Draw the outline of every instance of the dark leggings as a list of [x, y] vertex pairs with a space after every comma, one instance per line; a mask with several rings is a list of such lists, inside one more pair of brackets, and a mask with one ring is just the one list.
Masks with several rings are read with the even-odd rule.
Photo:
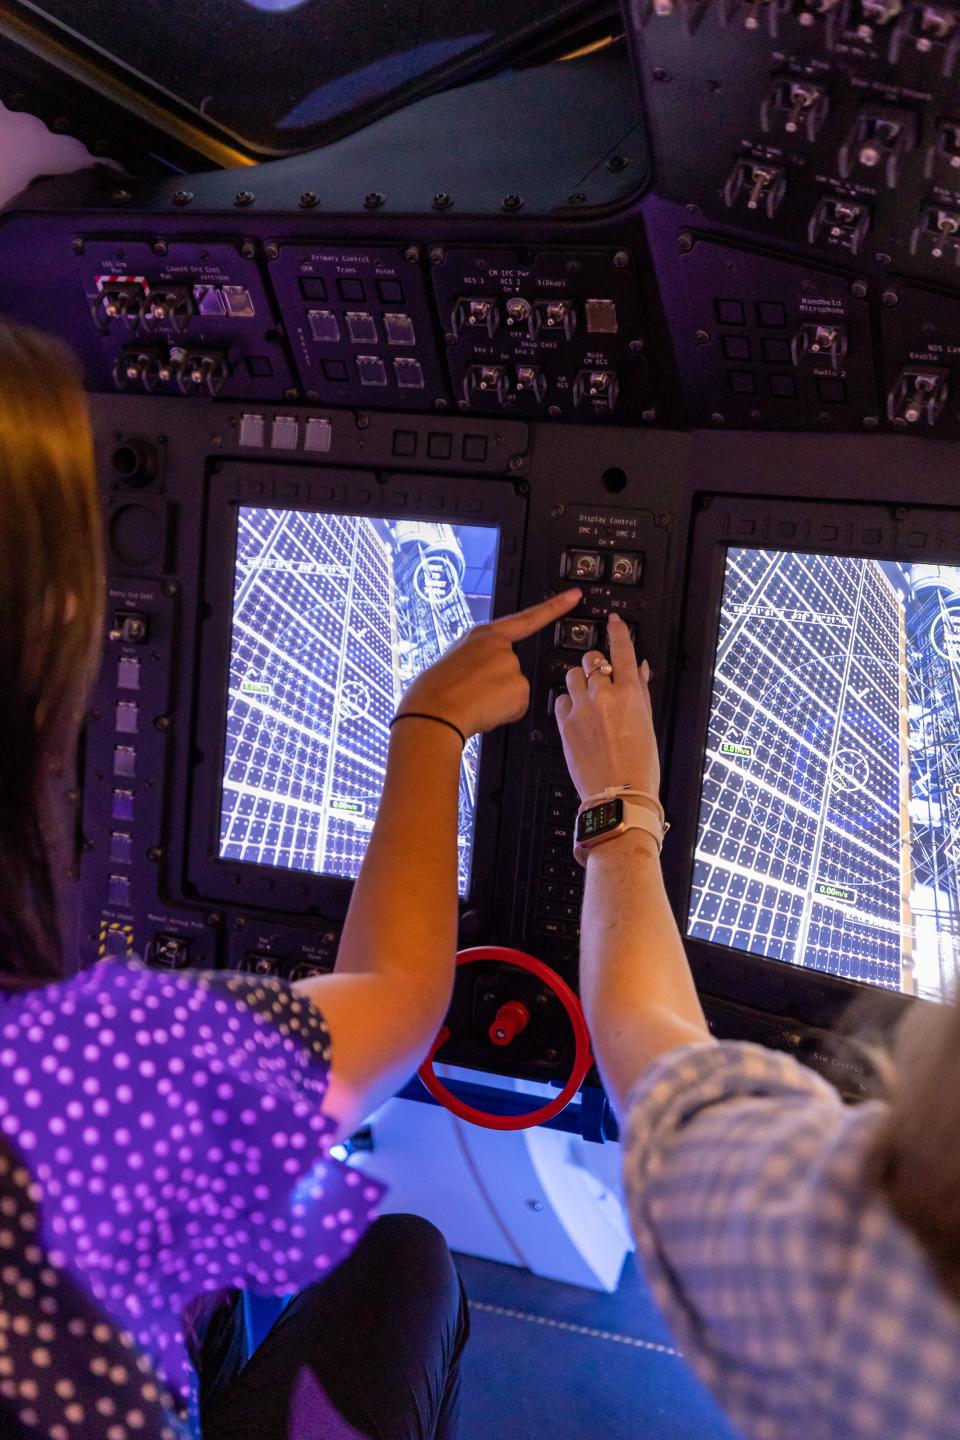
[[467, 1304], [445, 1240], [431, 1224], [415, 1216], [385, 1216], [374, 1224], [353, 1253], [326, 1278], [298, 1293], [248, 1361], [244, 1362], [242, 1307], [240, 1293], [232, 1292], [188, 1339], [200, 1380], [203, 1440], [366, 1440], [455, 1440], [459, 1405], [459, 1361], [469, 1330]]

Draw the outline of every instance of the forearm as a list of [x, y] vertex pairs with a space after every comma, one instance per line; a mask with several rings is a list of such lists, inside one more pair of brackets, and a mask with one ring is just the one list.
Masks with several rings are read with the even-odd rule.
[[641, 830], [634, 830], [588, 852], [581, 932], [580, 989], [600, 1071], [615, 1107], [621, 1112], [628, 1092], [645, 1066], [658, 1055], [684, 1042], [710, 1039], [681, 938], [665, 891], [655, 839]]
[[369, 846], [352, 897], [339, 948], [336, 973], [375, 974], [395, 980], [418, 1000], [434, 1029], [448, 1009], [457, 936], [457, 816], [461, 745], [455, 732], [433, 721], [409, 718], [396, 725], [391, 733], [385, 784]]

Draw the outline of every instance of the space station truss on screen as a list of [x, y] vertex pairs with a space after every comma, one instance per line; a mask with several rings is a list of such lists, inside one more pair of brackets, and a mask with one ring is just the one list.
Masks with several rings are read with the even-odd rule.
[[[221, 858], [354, 879], [365, 854], [383, 787], [391, 720], [406, 685], [475, 621], [490, 618], [496, 563], [497, 529], [302, 511], [244, 507], [239, 510], [219, 852]], [[459, 889], [464, 895], [468, 885], [479, 758], [479, 737], [469, 740], [461, 767], [458, 834]]]
[[730, 548], [727, 555], [688, 924], [691, 936], [866, 983], [941, 1000], [955, 984], [960, 954], [960, 668], [960, 571], [848, 557]]

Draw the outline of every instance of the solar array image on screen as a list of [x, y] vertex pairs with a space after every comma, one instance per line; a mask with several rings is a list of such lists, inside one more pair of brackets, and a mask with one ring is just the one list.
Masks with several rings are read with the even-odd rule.
[[[358, 874], [383, 789], [390, 719], [407, 684], [473, 623], [490, 619], [499, 533], [496, 528], [241, 506], [238, 518], [227, 719], [218, 854], [225, 859], [352, 878]], [[480, 743], [474, 736], [465, 749], [460, 781], [458, 839], [459, 890], [466, 895], [469, 881]]]
[[960, 961], [960, 568], [898, 564], [861, 558], [730, 548], [727, 556], [687, 930], [694, 937], [882, 987], [942, 1000], [953, 991]]

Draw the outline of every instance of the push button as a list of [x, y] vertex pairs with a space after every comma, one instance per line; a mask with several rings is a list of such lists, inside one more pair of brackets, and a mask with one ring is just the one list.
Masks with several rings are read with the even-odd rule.
[[374, 317], [366, 312], [347, 312], [345, 318], [350, 338], [353, 343], [359, 343], [376, 344], [378, 337], [376, 323]]
[[136, 702], [126, 701], [121, 701], [117, 703], [115, 714], [115, 728], [118, 733], [135, 734], [139, 732], [139, 707]]
[[297, 448], [299, 436], [299, 422], [295, 416], [278, 416], [273, 417], [271, 436], [271, 449], [293, 450]]
[[393, 447], [393, 453], [395, 457], [406, 458], [416, 456], [418, 443], [418, 432], [406, 430], [398, 430], [394, 432]]
[[112, 906], [128, 908], [130, 903], [130, 881], [128, 876], [124, 874], [111, 874], [108, 879], [108, 903]]
[[727, 335], [723, 337], [722, 345], [724, 354], [728, 359], [743, 360], [749, 360], [751, 356], [749, 340], [744, 336]]
[[132, 821], [134, 817], [134, 791], [127, 789], [116, 788], [112, 790], [111, 803], [111, 819]]
[[109, 857], [111, 861], [130, 864], [132, 859], [132, 836], [124, 832], [111, 832]]
[[844, 381], [831, 378], [823, 378], [818, 380], [817, 385], [818, 396], [822, 402], [833, 404], [844, 404], [846, 400], [846, 387]]
[[307, 419], [305, 427], [304, 449], [309, 452], [318, 453], [328, 453], [331, 447], [332, 439], [332, 430], [331, 421], [326, 418], [311, 417]]
[[302, 276], [299, 281], [301, 293], [304, 299], [311, 300], [326, 300], [327, 296], [326, 284], [322, 277]]
[[113, 774], [129, 778], [134, 777], [136, 772], [136, 747], [125, 745], [116, 745], [114, 749]]
[[310, 310], [307, 315], [313, 340], [320, 343], [330, 343], [337, 342], [340, 338], [339, 326], [336, 315], [330, 310]]
[[742, 325], [746, 323], [746, 318], [743, 304], [739, 300], [719, 299], [715, 301], [715, 309], [718, 322], [725, 325]]
[[140, 690], [140, 679], [141, 661], [136, 658], [121, 658], [118, 663], [117, 686], [122, 689], [135, 690]]
[[452, 448], [452, 436], [446, 433], [432, 432], [428, 436], [428, 454], [429, 458], [445, 460], [451, 458]]
[[465, 462], [482, 462], [486, 460], [488, 444], [486, 436], [467, 435], [463, 438], [462, 449], [462, 457]]
[[398, 387], [404, 389], [423, 389], [425, 384], [423, 370], [419, 360], [412, 357], [400, 357], [393, 360], [393, 365], [396, 382]]
[[265, 420], [263, 414], [251, 413], [245, 413], [240, 417], [239, 438], [239, 444], [244, 447], [259, 448], [264, 445]]
[[365, 356], [358, 356], [356, 362], [361, 385], [366, 386], [387, 386], [387, 381], [386, 369], [384, 363], [379, 357]]
[[408, 314], [394, 313], [385, 313], [383, 317], [383, 323], [388, 343], [392, 345], [412, 345], [416, 343], [415, 329], [412, 318]]
[[785, 307], [780, 302], [757, 302], [757, 316], [759, 324], [764, 327], [773, 328], [784, 328], [787, 324]]

